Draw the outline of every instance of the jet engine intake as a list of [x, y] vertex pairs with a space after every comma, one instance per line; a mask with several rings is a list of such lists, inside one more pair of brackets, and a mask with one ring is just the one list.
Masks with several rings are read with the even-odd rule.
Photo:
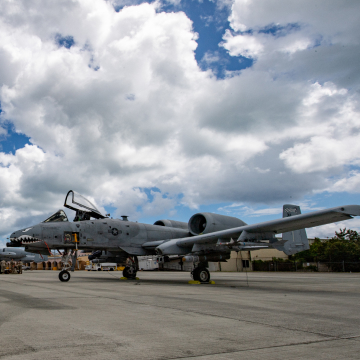
[[198, 213], [192, 216], [188, 222], [188, 226], [189, 232], [193, 235], [197, 235], [210, 233], [214, 232], [243, 226], [247, 224], [238, 218], [227, 216], [211, 213], [203, 212], [205, 213]]
[[188, 229], [188, 225], [187, 223], [173, 220], [159, 220], [155, 222], [154, 225], [170, 227], [175, 228], [183, 229], [187, 230]]

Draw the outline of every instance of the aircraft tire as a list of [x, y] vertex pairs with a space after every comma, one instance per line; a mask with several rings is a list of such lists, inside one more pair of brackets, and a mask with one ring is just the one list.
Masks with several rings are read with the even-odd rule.
[[123, 276], [129, 279], [135, 279], [136, 277], [136, 271], [135, 271], [131, 268], [127, 266], [126, 266], [123, 271]]
[[70, 273], [66, 270], [62, 270], [59, 274], [59, 277], [60, 281], [65, 282], [69, 281], [71, 276], [70, 277]]
[[205, 268], [195, 268], [193, 272], [193, 277], [195, 281], [199, 281], [202, 283], [208, 283], [210, 280], [210, 272]]

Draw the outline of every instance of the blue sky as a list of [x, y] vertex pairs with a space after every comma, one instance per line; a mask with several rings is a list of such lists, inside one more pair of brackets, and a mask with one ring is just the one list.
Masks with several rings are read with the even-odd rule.
[[[303, 212], [346, 204], [360, 204], [360, 83], [358, 2], [349, 2], [347, 8], [336, 2], [269, 2], [262, 0], [145, 2], [90, 0], [86, 6], [80, 1], [64, 0], [63, 4], [50, 6], [43, 0], [31, 4], [20, 0], [15, 8], [10, 0], [4, 0], [0, 20], [2, 39], [0, 43], [0, 241], [4, 242], [10, 232], [43, 219], [62, 206], [67, 191], [73, 189], [94, 201], [101, 210], [115, 217], [125, 214], [134, 220], [152, 223], [160, 218], [186, 221], [196, 212], [205, 211], [239, 217], [249, 224], [281, 217], [283, 203], [301, 204]], [[308, 231], [310, 235], [331, 236], [342, 224], [335, 224]], [[360, 221], [353, 220], [348, 226], [360, 230]]]
[[9, 123], [2, 126], [6, 133], [1, 136], [0, 141], [0, 146], [1, 146], [0, 150], [5, 153], [10, 153], [15, 154], [16, 150], [25, 146], [25, 144], [30, 144], [30, 138], [25, 135], [17, 132], [12, 124]]
[[[215, 2], [207, 0], [201, 2], [189, 0], [191, 1], [182, 1], [178, 7], [182, 11], [192, 20], [194, 31], [200, 35], [197, 40], [198, 46], [195, 52], [195, 57], [199, 65], [203, 70], [212, 69], [218, 78], [224, 78], [226, 71], [237, 71], [251, 66], [254, 60], [241, 56], [229, 56], [228, 52], [221, 46], [222, 38], [225, 30], [230, 28], [228, 18], [230, 10], [227, 6], [221, 7]], [[216, 61], [210, 62], [206, 62], [206, 55], [211, 58], [216, 58]], [[166, 10], [173, 11], [173, 7], [169, 6]]]

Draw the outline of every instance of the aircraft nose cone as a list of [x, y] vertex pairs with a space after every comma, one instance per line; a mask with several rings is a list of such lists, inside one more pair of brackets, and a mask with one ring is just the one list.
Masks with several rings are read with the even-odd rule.
[[34, 238], [32, 234], [28, 231], [34, 228], [32, 227], [24, 229], [13, 232], [10, 236], [10, 242], [6, 243], [8, 247], [20, 247], [26, 245], [28, 245], [40, 242], [42, 240], [35, 237]]
[[21, 241], [17, 239], [19, 236], [19, 231], [14, 231], [10, 236], [10, 242], [7, 242], [6, 245], [8, 247], [20, 247], [21, 245]]

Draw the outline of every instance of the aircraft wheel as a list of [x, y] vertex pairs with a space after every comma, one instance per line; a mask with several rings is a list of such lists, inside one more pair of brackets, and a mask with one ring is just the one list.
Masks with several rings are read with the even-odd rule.
[[193, 272], [193, 277], [195, 281], [199, 281], [202, 283], [208, 283], [210, 280], [210, 275], [209, 271], [205, 268], [195, 268]]
[[60, 281], [65, 282], [69, 281], [70, 279], [70, 273], [66, 270], [64, 270], [59, 273], [59, 277]]
[[135, 279], [136, 275], [136, 272], [134, 268], [132, 267], [126, 266], [123, 271], [123, 276], [127, 278], [134, 279]]

